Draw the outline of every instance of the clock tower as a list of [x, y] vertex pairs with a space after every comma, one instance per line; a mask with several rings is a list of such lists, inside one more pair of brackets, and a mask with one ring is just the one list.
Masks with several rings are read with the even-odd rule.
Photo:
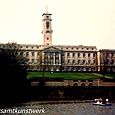
[[46, 13], [43, 13], [42, 18], [43, 16], [42, 22], [42, 26], [43, 30], [42, 28], [43, 40], [43, 44], [46, 45], [52, 45], [52, 31], [53, 33], [52, 29], [52, 25], [51, 21], [52, 23], [51, 15], [53, 14], [49, 14], [46, 10]]

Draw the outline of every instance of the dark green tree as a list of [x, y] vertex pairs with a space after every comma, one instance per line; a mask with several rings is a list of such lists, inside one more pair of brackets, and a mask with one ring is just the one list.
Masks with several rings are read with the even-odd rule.
[[0, 92], [1, 90], [0, 95], [0, 103], [13, 103], [18, 101], [24, 98], [26, 94], [25, 92], [28, 90], [29, 84], [28, 80], [27, 79], [27, 68], [28, 66], [26, 62], [27, 62], [26, 58], [23, 56], [21, 52], [22, 52], [19, 47], [18, 44], [14, 43], [7, 43], [9, 44], [4, 44], [3, 48], [0, 48]]

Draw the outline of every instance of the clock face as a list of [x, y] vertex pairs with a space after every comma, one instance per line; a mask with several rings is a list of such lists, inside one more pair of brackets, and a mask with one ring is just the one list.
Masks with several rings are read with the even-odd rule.
[[49, 22], [46, 22], [46, 26], [48, 30], [49, 27]]

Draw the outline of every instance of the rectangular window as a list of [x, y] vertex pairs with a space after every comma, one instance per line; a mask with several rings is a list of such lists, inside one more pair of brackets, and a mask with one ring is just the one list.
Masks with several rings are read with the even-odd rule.
[[111, 63], [112, 64], [114, 64], [114, 60], [112, 58]]
[[95, 53], [93, 53], [93, 57], [95, 57]]
[[85, 57], [85, 53], [83, 53], [83, 57]]
[[67, 57], [71, 56], [70, 55], [70, 53], [67, 53]]
[[29, 64], [29, 60], [28, 58], [26, 64]]
[[75, 64], [75, 60], [74, 61], [73, 59], [72, 64]]
[[90, 60], [88, 60], [88, 64], [90, 64]]
[[34, 59], [32, 59], [32, 64], [34, 64]]
[[34, 52], [32, 52], [32, 56], [34, 57]]
[[78, 64], [80, 64], [80, 60], [78, 60]]
[[23, 52], [20, 52], [20, 55], [23, 55]]
[[73, 53], [73, 57], [75, 57], [75, 53]]
[[29, 52], [26, 52], [26, 57], [30, 56], [29, 55]]
[[85, 60], [83, 60], [82, 64], [85, 64]]
[[40, 54], [38, 51], [37, 53], [38, 57]]
[[109, 64], [109, 59], [107, 59], [105, 63], [105, 64]]
[[111, 53], [111, 57], [115, 56], [114, 55], [114, 53]]
[[90, 57], [90, 53], [88, 53], [88, 57]]
[[80, 53], [78, 53], [78, 57], [80, 57]]

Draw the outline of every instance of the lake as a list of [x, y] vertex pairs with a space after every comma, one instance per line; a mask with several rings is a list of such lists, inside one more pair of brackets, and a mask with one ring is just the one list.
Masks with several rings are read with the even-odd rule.
[[[25, 115], [29, 115], [29, 113], [35, 113], [32, 115], [39, 115], [37, 114], [43, 115], [41, 114], [46, 115], [115, 115], [115, 103], [112, 103], [112, 106], [98, 106], [92, 105], [92, 101], [88, 100], [90, 101], [78, 101], [75, 100], [71, 101], [32, 101], [25, 103], [22, 104], [17, 106], [12, 107], [12, 109], [17, 109], [15, 110], [19, 112], [19, 110], [26, 113]], [[16, 115], [16, 113], [14, 114]]]

